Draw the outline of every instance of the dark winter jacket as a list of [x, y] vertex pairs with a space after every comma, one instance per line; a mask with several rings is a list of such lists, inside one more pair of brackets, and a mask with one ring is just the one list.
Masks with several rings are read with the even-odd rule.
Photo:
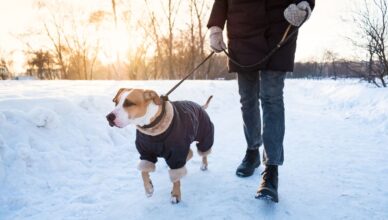
[[[281, 39], [286, 29], [289, 24], [285, 19], [283, 14], [285, 9], [292, 3], [297, 4], [304, 0], [215, 0], [208, 24], [208, 28], [215, 26], [224, 28], [225, 22], [227, 22], [228, 47], [231, 57], [243, 65], [249, 65], [257, 62], [263, 58], [268, 52], [274, 48]], [[242, 69], [235, 65], [229, 61], [229, 72], [250, 72], [258, 70], [293, 71], [297, 35], [295, 35], [288, 43], [274, 54], [270, 60], [260, 66], [249, 69]], [[315, 4], [315, 0], [307, 0], [313, 10]]]
[[188, 153], [190, 148], [190, 144], [195, 141], [198, 141], [197, 146], [198, 150], [202, 152], [206, 152], [212, 147], [214, 138], [214, 126], [205, 110], [203, 110], [201, 106], [193, 102], [187, 101], [177, 101], [175, 102], [171, 102], [174, 110], [174, 116], [168, 129], [162, 134], [155, 136], [151, 136], [137, 131], [136, 138], [136, 147], [140, 155], [140, 159], [149, 161], [155, 163], [157, 162], [157, 157], [163, 157], [171, 169], [176, 169], [181, 168], [185, 165]]

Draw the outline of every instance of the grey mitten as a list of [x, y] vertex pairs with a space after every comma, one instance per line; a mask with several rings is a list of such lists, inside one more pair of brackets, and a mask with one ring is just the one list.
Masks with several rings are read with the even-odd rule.
[[223, 36], [222, 31], [223, 31], [220, 27], [214, 26], [209, 29], [210, 31], [210, 46], [213, 51], [217, 53], [221, 52], [225, 49], [227, 48], [226, 45], [223, 40]]
[[308, 2], [307, 1], [303, 1], [298, 4], [290, 4], [284, 11], [284, 16], [285, 18], [291, 25], [299, 27], [302, 23], [310, 17], [311, 13], [311, 8]]

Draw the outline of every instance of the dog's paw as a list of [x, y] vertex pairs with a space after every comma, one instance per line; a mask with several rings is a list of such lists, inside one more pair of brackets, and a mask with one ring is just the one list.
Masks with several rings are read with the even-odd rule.
[[152, 182], [149, 183], [149, 185], [148, 183], [146, 187], [145, 185], [145, 191], [146, 197], [152, 197], [152, 196], [154, 192], [154, 190]]
[[154, 189], [152, 188], [149, 188], [145, 189], [146, 198], [147, 197], [152, 197], [154, 192]]
[[177, 204], [181, 201], [180, 200], [179, 196], [172, 195], [171, 198], [171, 203], [173, 204]]
[[202, 171], [206, 171], [208, 169], [208, 165], [204, 163], [202, 163], [200, 168]]

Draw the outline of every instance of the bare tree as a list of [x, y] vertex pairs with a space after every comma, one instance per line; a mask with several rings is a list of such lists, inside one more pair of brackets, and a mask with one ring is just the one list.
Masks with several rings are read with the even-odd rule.
[[334, 52], [330, 50], [325, 50], [323, 57], [323, 62], [327, 64], [330, 64], [330, 68], [329, 77], [331, 74], [331, 77], [335, 80], [337, 79], [338, 75], [337, 67], [338, 55]]
[[[204, 25], [205, 25], [203, 21], [205, 20], [209, 13], [211, 4], [209, 4], [209, 1], [203, 0], [190, 0], [190, 4], [193, 9], [194, 9], [196, 20], [197, 28], [196, 26], [198, 39], [197, 46], [199, 50], [199, 59], [201, 60], [205, 58], [205, 41], [206, 33], [204, 30]], [[205, 79], [208, 79], [210, 70], [211, 70], [212, 60], [208, 60], [210, 61], [198, 71], [203, 73]]]
[[2, 58], [0, 61], [0, 79], [3, 80], [10, 78], [10, 75], [8, 67], [6, 60]]
[[[117, 8], [117, 4], [116, 0], [111, 0], [113, 16], [114, 25], [115, 27], [115, 31], [118, 32], [118, 23]], [[120, 56], [118, 48], [114, 48], [116, 49], [116, 65], [114, 64], [112, 64], [112, 66], [116, 76], [117, 77], [119, 76], [120, 66]]]
[[63, 30], [62, 28], [63, 24], [63, 20], [61, 25], [61, 22], [55, 15], [51, 15], [51, 19], [53, 29], [50, 29], [48, 24], [47, 21], [44, 21], [44, 29], [54, 48], [56, 58], [61, 70], [61, 78], [67, 79], [68, 77], [68, 72], [69, 66], [66, 55], [68, 53], [68, 49], [65, 45], [65, 41], [63, 35]]
[[140, 19], [138, 24], [144, 32], [144, 36], [145, 42], [149, 37], [151, 42], [155, 47], [155, 50], [152, 57], [150, 58], [150, 62], [152, 66], [152, 70], [149, 71], [153, 73], [147, 76], [156, 79], [160, 79], [165, 77], [163, 75], [165, 71], [164, 65], [162, 65], [163, 61], [163, 51], [162, 32], [157, 18], [148, 0], [144, 0], [145, 8], [148, 19]]
[[0, 79], [4, 80], [6, 79], [10, 79], [13, 77], [13, 73], [12, 68], [14, 62], [13, 61], [12, 54], [13, 54], [12, 52], [8, 53], [6, 52], [0, 51]]
[[[89, 33], [91, 27], [90, 20], [86, 21], [80, 21], [73, 17], [72, 21], [73, 33], [66, 34], [65, 36], [67, 47], [71, 49], [71, 60], [73, 64], [73, 71], [79, 75], [79, 79], [86, 79], [84, 80], [92, 79], [93, 75], [93, 71], [94, 65], [98, 55], [100, 47], [100, 40], [98, 37], [95, 39], [90, 38]], [[95, 31], [98, 32], [98, 23], [94, 23], [95, 27]]]
[[387, 60], [388, 53], [387, 49], [388, 29], [388, 2], [385, 0], [374, 0], [368, 1], [364, 0], [363, 4], [363, 8], [356, 12], [353, 20], [357, 24], [358, 32], [361, 37], [356, 36], [352, 39], [355, 45], [362, 48], [367, 51], [368, 51], [369, 61], [367, 77], [369, 81], [379, 85], [373, 78], [379, 78], [382, 87], [388, 87], [384, 77], [388, 76], [388, 58]]
[[31, 57], [29, 58], [28, 63], [29, 68], [27, 72], [30, 76], [34, 76], [39, 79], [46, 79], [50, 80], [57, 79], [58, 77], [57, 72], [54, 65], [53, 58], [49, 51], [37, 50], [39, 51], [34, 51], [31, 53]]
[[175, 78], [176, 76], [173, 65], [173, 61], [174, 57], [173, 58], [174, 41], [174, 37], [175, 23], [178, 16], [177, 15], [179, 8], [180, 8], [181, 0], [175, 0], [173, 4], [173, 0], [168, 0], [167, 5], [167, 9], [162, 5], [164, 5], [162, 2], [165, 2], [162, 0], [161, 3], [165, 17], [167, 18], [168, 26], [168, 36], [165, 40], [167, 41], [167, 46], [168, 66], [168, 71], [171, 78]]
[[100, 12], [92, 13], [85, 21], [76, 13], [78, 12], [63, 6], [60, 10], [56, 10], [57, 5], [46, 4], [41, 7], [45, 7], [50, 12], [49, 19], [45, 18], [42, 22], [46, 35], [52, 44], [48, 48], [52, 48], [55, 62], [60, 67], [61, 73], [61, 78], [66, 79], [93, 79], [93, 69], [100, 49], [100, 45], [98, 36], [90, 37], [90, 31], [92, 30], [98, 32], [99, 23], [96, 21], [99, 21], [98, 17], [104, 14]]

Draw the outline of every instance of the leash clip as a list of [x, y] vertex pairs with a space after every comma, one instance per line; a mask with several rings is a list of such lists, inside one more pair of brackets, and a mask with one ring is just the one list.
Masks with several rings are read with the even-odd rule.
[[165, 102], [169, 101], [169, 100], [168, 96], [164, 95], [161, 95], [160, 97], [163, 102]]

